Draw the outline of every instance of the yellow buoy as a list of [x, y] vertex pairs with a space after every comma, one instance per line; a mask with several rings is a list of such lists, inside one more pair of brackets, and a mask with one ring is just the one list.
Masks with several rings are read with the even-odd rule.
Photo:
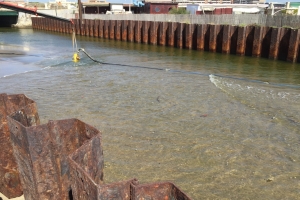
[[77, 52], [73, 54], [73, 60], [74, 62], [78, 62], [80, 59], [80, 58]]

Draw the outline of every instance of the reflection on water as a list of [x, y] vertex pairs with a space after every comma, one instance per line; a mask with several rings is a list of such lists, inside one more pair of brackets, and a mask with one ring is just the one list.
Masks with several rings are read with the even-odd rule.
[[[102, 131], [105, 162], [104, 181], [109, 182], [124, 180], [135, 177], [142, 182], [148, 182], [168, 180], [173, 182], [194, 199], [298, 199], [300, 162], [299, 146], [299, 130], [300, 126], [299, 101], [300, 70], [297, 64], [271, 61], [263, 59], [233, 56], [147, 45], [82, 37], [78, 37], [78, 46], [86, 49], [94, 58], [107, 62], [167, 69], [171, 70], [154, 70], [135, 67], [127, 67], [96, 64], [83, 55], [81, 61], [75, 64], [71, 62], [72, 52], [71, 38], [67, 35], [51, 34], [43, 32], [21, 30], [22, 34], [14, 33], [15, 40], [21, 40], [25, 35], [28, 46], [32, 49], [42, 49], [38, 53], [45, 57], [40, 61], [33, 64], [40, 68], [49, 67], [44, 70], [38, 70], [23, 74], [0, 78], [0, 91], [10, 93], [24, 93], [37, 102], [42, 123], [51, 119], [78, 118]], [[15, 44], [8, 33], [1, 32], [0, 43]]]

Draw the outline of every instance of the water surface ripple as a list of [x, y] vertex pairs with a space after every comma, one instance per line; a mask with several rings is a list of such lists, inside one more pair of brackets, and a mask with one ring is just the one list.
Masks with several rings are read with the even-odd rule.
[[[37, 102], [42, 124], [54, 119], [77, 118], [98, 128], [103, 134], [103, 143], [105, 162], [104, 179], [107, 183], [129, 179], [134, 177], [143, 182], [172, 181], [194, 199], [299, 199], [300, 144], [300, 113], [300, 66], [296, 64], [261, 59], [170, 48], [85, 37], [77, 37], [79, 47], [84, 48], [94, 58], [105, 62], [163, 69], [159, 70], [95, 63], [82, 54], [81, 62], [72, 63], [72, 47], [71, 36], [60, 34], [29, 30], [0, 29], [0, 45], [27, 48], [26, 54], [15, 59], [0, 54], [0, 73], [10, 76], [0, 76], [0, 93], [23, 93]], [[11, 76], [7, 69], [12, 61], [20, 65]], [[24, 74], [23, 67], [33, 69]]]

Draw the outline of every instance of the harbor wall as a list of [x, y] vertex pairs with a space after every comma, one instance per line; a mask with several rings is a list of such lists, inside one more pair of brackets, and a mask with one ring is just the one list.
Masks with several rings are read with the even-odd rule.
[[32, 27], [39, 30], [52, 31], [69, 34], [74, 30], [76, 34], [89, 37], [94, 37], [131, 42], [142, 43], [153, 45], [172, 46], [170, 47], [198, 50], [228, 54], [233, 54], [243, 56], [261, 57], [276, 60], [280, 60], [292, 62], [300, 62], [299, 49], [299, 29], [288, 28], [284, 27], [275, 27], [251, 25], [245, 26], [226, 25], [214, 24], [192, 24], [176, 22], [169, 22], [130, 20], [100, 20], [84, 19], [81, 24], [78, 19], [74, 19], [72, 24], [45, 18], [36, 17], [32, 19]]

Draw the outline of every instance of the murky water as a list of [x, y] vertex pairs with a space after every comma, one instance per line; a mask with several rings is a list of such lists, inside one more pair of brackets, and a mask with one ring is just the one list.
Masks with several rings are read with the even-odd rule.
[[84, 48], [95, 59], [107, 62], [154, 68], [152, 69], [99, 64], [92, 61], [82, 53], [80, 62], [74, 64], [71, 60], [73, 54], [71, 36], [53, 33], [28, 30], [0, 29], [0, 46], [3, 51], [7, 48], [22, 51], [22, 55], [11, 56], [0, 54], [0, 93], [23, 93], [37, 102], [41, 121], [45, 123], [49, 120], [77, 118], [98, 128], [103, 134], [103, 143], [105, 162], [104, 179], [106, 183], [136, 178], [143, 183], [158, 181], [172, 181], [194, 199], [298, 199], [300, 194], [300, 65], [254, 58], [178, 49], [84, 37], [77, 37], [79, 47]]

